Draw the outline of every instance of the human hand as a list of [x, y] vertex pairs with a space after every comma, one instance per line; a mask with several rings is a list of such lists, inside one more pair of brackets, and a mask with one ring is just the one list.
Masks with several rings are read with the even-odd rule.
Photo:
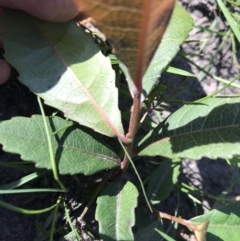
[[[22, 10], [36, 17], [47, 21], [56, 22], [64, 22], [72, 19], [78, 15], [79, 11], [76, 5], [73, 0], [17, 0], [0, 0], [0, 15], [3, 11], [3, 7], [6, 7], [15, 9]], [[0, 59], [0, 85], [6, 82], [10, 76], [11, 71], [9, 66], [5, 60]], [[1, 42], [0, 45], [1, 48]]]
[[0, 6], [5, 7], [22, 10], [36, 17], [47, 21], [56, 22], [64, 22], [72, 19], [77, 16], [78, 12], [79, 12], [77, 7], [73, 0], [68, 0], [16, 0], [0, 0]]

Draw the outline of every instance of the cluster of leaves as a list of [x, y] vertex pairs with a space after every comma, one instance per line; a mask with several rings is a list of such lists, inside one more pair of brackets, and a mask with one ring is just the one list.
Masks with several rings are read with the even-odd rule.
[[[41, 107], [42, 115], [35, 115], [29, 118], [17, 117], [0, 123], [0, 141], [5, 151], [20, 154], [22, 160], [36, 163], [37, 168], [53, 170], [53, 175], [60, 188], [36, 189], [40, 192], [54, 192], [63, 193], [67, 190], [59, 175], [72, 174], [92, 175], [105, 170], [104, 177], [90, 199], [91, 204], [97, 196], [95, 217], [99, 224], [99, 235], [104, 240], [174, 240], [164, 232], [161, 218], [167, 218], [182, 224], [193, 230], [198, 240], [237, 240], [239, 236], [240, 214], [239, 204], [235, 203], [220, 211], [214, 210], [204, 215], [188, 220], [181, 219], [158, 211], [156, 205], [167, 198], [177, 182], [181, 157], [197, 160], [204, 156], [213, 159], [222, 158], [236, 161], [240, 153], [239, 147], [240, 139], [240, 97], [219, 98], [211, 96], [183, 106], [166, 119], [158, 124], [152, 122], [147, 134], [141, 139], [141, 123], [145, 123], [144, 118], [140, 121], [142, 106], [147, 115], [152, 111], [160, 113], [161, 102], [157, 96], [166, 87], [158, 84], [160, 74], [164, 71], [174, 71], [168, 65], [177, 53], [192, 27], [191, 16], [178, 4], [174, 5], [175, 1], [165, 0], [160, 5], [158, 1], [142, 1], [142, 5], [132, 0], [132, 5], [116, 7], [111, 0], [108, 6], [110, 10], [91, 1], [84, 1], [85, 6], [99, 23], [100, 27], [112, 43], [119, 61], [111, 55], [103, 54], [99, 46], [95, 43], [98, 39], [84, 29], [77, 27], [73, 21], [65, 23], [48, 23], [16, 11], [6, 11], [0, 20], [4, 31], [2, 38], [6, 53], [5, 57], [20, 73], [19, 80], [38, 96], [40, 106], [40, 97], [47, 104], [61, 111], [67, 119], [55, 115], [47, 117]], [[127, 135], [123, 126], [122, 113], [119, 109], [119, 101], [124, 95], [116, 87], [116, 77], [122, 70], [125, 74], [129, 89], [128, 97], [132, 96], [133, 102], [132, 110], [127, 110], [130, 117]], [[80, 236], [73, 227], [64, 202], [59, 198], [55, 205], [43, 210], [27, 210], [18, 208], [0, 200], [0, 205], [24, 213], [36, 214], [52, 210], [52, 226], [48, 238], [53, 241], [56, 212], [62, 202], [66, 212], [66, 216], [72, 230], [73, 239], [81, 240]], [[157, 168], [149, 176], [144, 185], [133, 162], [142, 156], [160, 156], [167, 159], [158, 163]], [[154, 213], [155, 221], [150, 220], [143, 226], [135, 226], [135, 232], [132, 228], [135, 224], [135, 207], [141, 208], [139, 202], [142, 198], [150, 213]], [[18, 188], [24, 182], [1, 186], [1, 194], [11, 193], [22, 193], [30, 191]], [[106, 143], [104, 135], [113, 138], [118, 137], [120, 143], [119, 150]], [[140, 186], [127, 175], [129, 162], [140, 181]], [[26, 182], [42, 175], [42, 173], [34, 173], [23, 180]], [[119, 66], [116, 71], [112, 68], [113, 60]], [[187, 75], [191, 74], [178, 69], [178, 74]], [[136, 16], [134, 22], [131, 17], [133, 10]], [[84, 218], [87, 208], [80, 217]], [[168, 24], [172, 12], [172, 18]], [[232, 83], [228, 82], [225, 87]]]

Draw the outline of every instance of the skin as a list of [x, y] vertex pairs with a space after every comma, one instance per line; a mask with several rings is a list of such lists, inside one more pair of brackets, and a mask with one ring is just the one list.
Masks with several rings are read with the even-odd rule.
[[22, 10], [34, 16], [47, 21], [56, 22], [63, 22], [68, 21], [72, 19], [77, 16], [79, 10], [76, 4], [71, 0], [0, 0], [0, 6], [5, 7]]
[[[78, 5], [73, 1], [77, 0], [0, 0], [0, 14], [2, 14], [4, 10], [4, 7], [20, 10], [22, 10], [40, 19], [52, 22], [63, 22], [68, 21], [76, 17], [80, 10]], [[10, 67], [5, 60], [0, 60], [0, 85], [5, 83], [9, 79], [11, 72]], [[0, 47], [2, 47], [2, 44], [0, 40]], [[1, 28], [0, 33], [1, 35]]]

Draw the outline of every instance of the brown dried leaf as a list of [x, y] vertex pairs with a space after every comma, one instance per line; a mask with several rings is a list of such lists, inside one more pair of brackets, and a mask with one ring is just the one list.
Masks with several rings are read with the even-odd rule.
[[194, 233], [196, 237], [197, 241], [206, 241], [206, 234], [208, 226], [210, 221], [208, 220], [206, 221], [201, 223], [197, 225], [196, 226], [198, 230], [194, 230]]

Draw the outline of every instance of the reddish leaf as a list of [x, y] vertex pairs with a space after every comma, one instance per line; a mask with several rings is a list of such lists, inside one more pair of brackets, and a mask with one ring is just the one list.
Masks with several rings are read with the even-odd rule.
[[139, 92], [141, 89], [142, 77], [146, 70], [166, 29], [174, 7], [175, 0], [134, 0], [130, 1], [120, 0], [107, 0], [103, 1], [93, 0], [75, 0], [81, 9], [89, 13], [96, 21], [100, 29], [107, 37], [114, 49], [116, 55], [128, 68], [130, 74]]

